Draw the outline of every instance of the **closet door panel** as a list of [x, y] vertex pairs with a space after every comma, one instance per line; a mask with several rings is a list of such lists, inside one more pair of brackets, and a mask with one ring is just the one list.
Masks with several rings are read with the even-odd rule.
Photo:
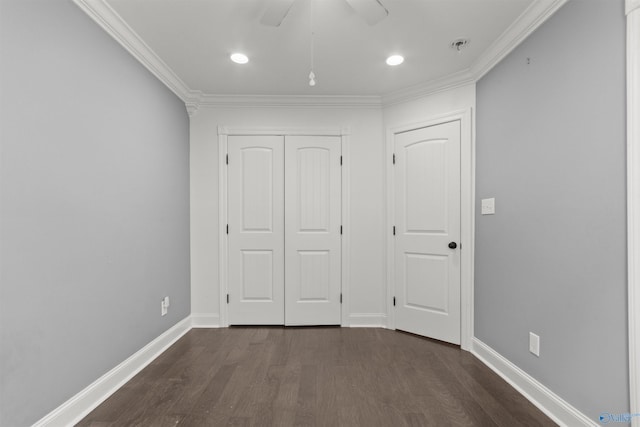
[[228, 221], [229, 225], [228, 256], [229, 323], [233, 325], [248, 324], [284, 324], [284, 154], [283, 150], [284, 138], [280, 136], [228, 136]]
[[287, 136], [285, 143], [285, 278], [286, 285], [285, 324], [290, 325], [320, 325], [341, 323], [340, 297], [341, 287], [341, 168], [340, 164], [341, 146], [341, 137], [301, 136]]

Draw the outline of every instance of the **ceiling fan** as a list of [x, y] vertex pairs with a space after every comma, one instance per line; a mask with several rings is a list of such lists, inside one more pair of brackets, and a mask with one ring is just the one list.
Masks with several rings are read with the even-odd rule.
[[[388, 11], [381, 2], [380, 0], [344, 0], [370, 25], [374, 25], [388, 16]], [[282, 22], [288, 14], [291, 7], [296, 0], [270, 0], [268, 8], [259, 22], [264, 25], [276, 27], [280, 26]]]

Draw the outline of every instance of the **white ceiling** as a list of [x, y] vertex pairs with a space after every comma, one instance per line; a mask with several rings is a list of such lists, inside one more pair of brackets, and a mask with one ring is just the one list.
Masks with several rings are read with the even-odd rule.
[[[370, 26], [343, 0], [297, 0], [280, 27], [266, 27], [259, 22], [270, 0], [107, 0], [109, 4], [164, 62], [193, 90], [222, 95], [382, 95], [427, 82], [467, 69], [531, 4], [533, 0], [380, 0], [389, 11], [389, 17], [374, 26]], [[315, 32], [315, 72], [318, 83], [314, 88], [308, 85], [310, 62], [310, 5], [312, 1]], [[385, 58], [394, 52], [405, 56], [405, 63], [396, 68], [385, 65]], [[242, 51], [251, 58], [247, 65], [238, 65], [231, 62], [228, 56], [235, 51]], [[450, 48], [450, 42], [461, 37], [470, 39], [470, 45], [460, 53]]]

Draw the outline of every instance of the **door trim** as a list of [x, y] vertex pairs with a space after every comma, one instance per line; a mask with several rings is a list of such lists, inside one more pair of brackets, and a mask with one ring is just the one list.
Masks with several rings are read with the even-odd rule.
[[[627, 213], [628, 301], [629, 357], [630, 412], [634, 414], [640, 412], [640, 238], [640, 41], [640, 0], [626, 0], [627, 62]], [[640, 417], [634, 417], [631, 424], [635, 427], [640, 427]]]
[[473, 335], [473, 281], [474, 247], [475, 175], [475, 152], [472, 122], [473, 109], [469, 108], [448, 113], [430, 118], [425, 121], [387, 128], [385, 162], [387, 219], [385, 233], [387, 250], [386, 257], [386, 269], [387, 293], [386, 297], [387, 317], [387, 329], [395, 329], [395, 316], [393, 302], [395, 291], [394, 275], [395, 271], [394, 259], [395, 241], [392, 234], [392, 228], [395, 222], [394, 217], [394, 177], [392, 159], [394, 148], [394, 138], [396, 134], [422, 128], [455, 121], [460, 121], [461, 137], [461, 233], [461, 291], [460, 295], [461, 301], [461, 348], [468, 351], [471, 349], [471, 342]]
[[341, 218], [343, 229], [341, 245], [341, 291], [343, 295], [341, 311], [341, 326], [349, 326], [349, 261], [350, 239], [350, 180], [349, 137], [351, 133], [350, 128], [298, 128], [276, 127], [234, 127], [218, 126], [218, 169], [219, 173], [218, 204], [219, 208], [218, 219], [219, 249], [218, 266], [220, 327], [229, 327], [226, 297], [228, 290], [228, 236], [226, 232], [227, 217], [228, 187], [226, 160], [228, 136], [235, 135], [250, 135], [309, 136], [337, 136], [341, 138], [342, 165], [341, 174], [341, 187], [342, 195]]

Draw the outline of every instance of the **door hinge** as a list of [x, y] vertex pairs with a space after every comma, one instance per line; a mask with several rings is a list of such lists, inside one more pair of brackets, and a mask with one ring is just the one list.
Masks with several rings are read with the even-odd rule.
[[226, 233], [228, 236], [229, 232], [229, 226], [227, 223], [226, 228]]
[[340, 156], [340, 164], [342, 167], [343, 163], [343, 156]]
[[229, 294], [227, 294], [226, 297], [227, 304], [229, 304], [229, 299], [230, 301], [229, 297]]
[[396, 228], [397, 227], [393, 226], [392, 230], [394, 237], [396, 234]]
[[342, 293], [340, 293], [340, 302], [342, 305], [343, 300]]
[[341, 224], [340, 229], [340, 233], [342, 236], [343, 232], [343, 227]]
[[396, 158], [395, 153], [393, 153], [392, 158], [392, 163], [395, 164], [396, 162]]
[[228, 166], [229, 162], [229, 157], [227, 153], [226, 158], [226, 163]]
[[395, 308], [396, 304], [396, 298], [394, 295], [393, 300], [393, 305]]

